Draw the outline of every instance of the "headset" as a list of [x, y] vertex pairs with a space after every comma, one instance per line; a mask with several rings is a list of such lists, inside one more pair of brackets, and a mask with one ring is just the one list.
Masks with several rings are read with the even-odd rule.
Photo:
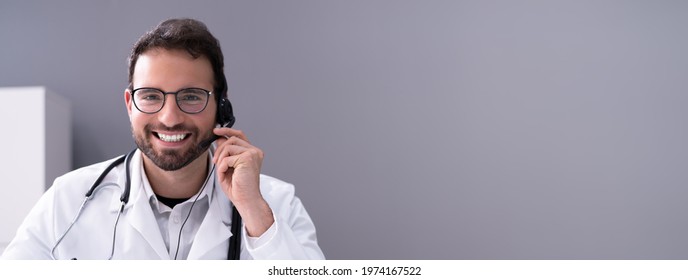
[[[131, 158], [137, 149], [135, 149], [128, 153], [118, 158], [108, 165], [95, 181], [86, 194], [84, 199], [76, 215], [66, 230], [58, 239], [56, 243], [52, 248], [50, 253], [53, 260], [56, 259], [54, 253], [58, 246], [73, 226], [78, 219], [87, 203], [93, 196], [107, 174], [115, 167], [124, 162], [126, 167], [126, 177], [125, 186], [120, 198], [121, 205], [114, 226], [111, 253], [107, 260], [111, 260], [114, 254], [117, 226], [119, 220], [129, 199], [131, 187], [130, 168], [130, 164]], [[233, 109], [231, 103], [226, 97], [227, 87], [226, 80], [220, 81], [220, 91], [221, 95], [217, 103], [216, 121], [223, 127], [232, 127], [236, 120], [233, 113]], [[227, 259], [232, 260], [236, 260], [240, 259], [241, 235], [241, 229], [242, 219], [235, 206], [232, 204], [232, 216], [231, 231], [232, 235], [230, 238]], [[221, 136], [215, 136], [203, 141], [199, 144], [199, 148], [206, 149], [216, 140]], [[215, 167], [214, 164], [202, 186], [201, 193], [212, 174]], [[196, 200], [194, 200], [182, 227], [183, 227], [190, 215]], [[178, 245], [175, 255], [176, 260], [179, 247]], [[181, 238], [181, 229], [180, 236], [178, 242]], [[76, 258], [71, 259], [76, 261]]]

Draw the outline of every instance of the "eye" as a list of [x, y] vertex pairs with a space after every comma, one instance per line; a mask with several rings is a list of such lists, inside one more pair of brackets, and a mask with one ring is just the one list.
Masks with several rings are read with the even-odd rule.
[[137, 100], [153, 102], [151, 101], [158, 101], [163, 99], [163, 94], [160, 92], [156, 90], [152, 89], [140, 89], [135, 92], [135, 96]]
[[202, 90], [198, 89], [185, 89], [181, 91], [180, 91], [177, 96], [177, 100], [187, 102], [205, 101], [208, 95], [208, 93]]
[[144, 94], [146, 95], [141, 95], [140, 98], [142, 100], [150, 101], [161, 100], [160, 96], [156, 94]]
[[200, 96], [192, 94], [181, 94], [180, 92], [179, 99], [179, 100], [184, 101], [195, 101], [202, 100], [202, 98]]

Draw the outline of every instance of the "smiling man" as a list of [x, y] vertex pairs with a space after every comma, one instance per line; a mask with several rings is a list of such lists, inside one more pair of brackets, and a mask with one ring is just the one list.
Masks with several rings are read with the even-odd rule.
[[264, 152], [251, 144], [245, 134], [231, 127], [234, 122], [231, 105], [228, 99], [223, 57], [218, 41], [201, 22], [190, 19], [171, 19], [163, 22], [140, 38], [133, 48], [129, 60], [129, 85], [123, 95], [137, 148], [126, 156], [78, 169], [58, 178], [32, 210], [3, 254], [3, 259], [233, 259], [323, 259], [323, 254], [317, 243], [314, 225], [299, 199], [294, 195], [294, 186], [260, 173]]

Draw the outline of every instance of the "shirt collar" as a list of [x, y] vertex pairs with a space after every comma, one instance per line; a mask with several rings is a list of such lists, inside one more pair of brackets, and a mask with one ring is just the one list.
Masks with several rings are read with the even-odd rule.
[[[171, 211], [171, 208], [159, 201], [156, 196], [150, 184], [144, 169], [143, 165], [143, 161], [141, 159], [140, 170], [142, 187], [152, 207], [159, 213]], [[206, 172], [206, 178], [205, 187], [201, 189], [198, 193], [193, 196], [186, 201], [179, 204], [192, 203], [196, 198], [198, 196], [197, 202], [207, 203], [209, 204], [213, 197], [214, 192], [215, 180], [213, 179], [214, 175], [214, 168], [211, 169], [213, 170], [212, 174], [207, 174]], [[211, 154], [209, 154], [208, 161], [208, 166], [212, 166], [212, 159]], [[145, 155], [141, 154], [142, 158]], [[211, 178], [207, 179], [209, 175]], [[209, 199], [204, 199], [207, 197]]]

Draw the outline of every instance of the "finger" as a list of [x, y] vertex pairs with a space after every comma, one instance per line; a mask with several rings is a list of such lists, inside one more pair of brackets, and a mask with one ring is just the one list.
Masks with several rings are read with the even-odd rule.
[[221, 152], [229, 146], [238, 146], [250, 149], [261, 150], [256, 147], [253, 146], [249, 143], [237, 137], [234, 136], [228, 139], [219, 139], [217, 144], [213, 158], [213, 162], [217, 160], [217, 155], [222, 154]]
[[231, 174], [227, 174], [231, 167], [232, 171], [239, 163], [239, 157], [240, 156], [236, 155], [234, 156], [226, 157], [222, 159], [216, 164], [216, 168], [218, 175], [218, 179], [220, 179], [220, 181], [224, 181], [225, 177], [229, 175], [231, 179]]
[[215, 128], [213, 129], [213, 133], [220, 136], [230, 137], [235, 136], [247, 142], [248, 142], [248, 138], [246, 136], [243, 131], [231, 128], [223, 127], [219, 127], [221, 128]]
[[222, 139], [218, 139], [218, 146], [222, 145], [226, 143], [230, 144], [231, 145], [236, 145], [243, 146], [249, 148], [255, 148], [252, 144], [236, 136], [226, 138]]
[[[216, 172], [218, 180], [221, 184], [231, 186], [232, 182], [232, 178], [234, 170], [229, 170], [229, 169], [225, 164], [221, 168], [219, 164], [216, 165]], [[220, 171], [220, 168], [224, 169]]]
[[241, 154], [251, 149], [248, 148], [236, 145], [224, 145], [215, 150], [213, 157], [213, 162], [217, 163], [220, 159], [221, 160], [226, 157], [227, 157]]

